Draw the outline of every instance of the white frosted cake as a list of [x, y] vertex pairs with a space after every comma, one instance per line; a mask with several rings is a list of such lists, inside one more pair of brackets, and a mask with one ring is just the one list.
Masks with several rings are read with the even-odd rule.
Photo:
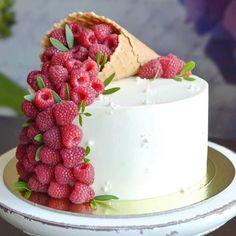
[[91, 155], [96, 172], [96, 176], [93, 188], [97, 194], [115, 194], [121, 199], [139, 199], [150, 198], [182, 190], [196, 184], [206, 174], [207, 160], [208, 120], [208, 85], [206, 81], [197, 77], [195, 81], [190, 82], [186, 81], [178, 82], [168, 79], [147, 80], [133, 77], [128, 79], [112, 82], [111, 86], [117, 86], [121, 88], [117, 93], [107, 96], [100, 95], [92, 105], [86, 109], [94, 115], [85, 121], [83, 126], [84, 134], [84, 144], [91, 145]]

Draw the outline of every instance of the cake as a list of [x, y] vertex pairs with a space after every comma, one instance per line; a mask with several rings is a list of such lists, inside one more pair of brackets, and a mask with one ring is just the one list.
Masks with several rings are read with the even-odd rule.
[[20, 177], [15, 187], [27, 198], [34, 192], [45, 193], [55, 199], [65, 199], [75, 204], [89, 204], [93, 209], [102, 202], [112, 200], [137, 200], [153, 198], [184, 190], [196, 184], [205, 176], [207, 164], [208, 110], [208, 83], [190, 72], [196, 67], [193, 61], [185, 62], [172, 54], [161, 56], [146, 46], [126, 30], [110, 19], [91, 13], [78, 13], [71, 14], [48, 31], [42, 41], [43, 52], [40, 56], [42, 69], [30, 72], [27, 78], [30, 94], [25, 96], [22, 105], [22, 111], [28, 119], [23, 125], [16, 152], [17, 163], [16, 168]]

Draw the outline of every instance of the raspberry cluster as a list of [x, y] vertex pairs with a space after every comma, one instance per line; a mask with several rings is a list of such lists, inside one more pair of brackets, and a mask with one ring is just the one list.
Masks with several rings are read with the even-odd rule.
[[[27, 81], [33, 90], [37, 91], [39, 88], [36, 82], [36, 78], [40, 76], [44, 82], [45, 86], [56, 91], [62, 99], [67, 99], [67, 94], [70, 94], [70, 99], [77, 104], [83, 100], [89, 106], [99, 94], [103, 93], [104, 89], [104, 85], [97, 77], [99, 70], [102, 70], [104, 64], [108, 61], [118, 45], [118, 34], [114, 32], [113, 28], [107, 24], [97, 24], [90, 28], [86, 28], [77, 22], [66, 25], [71, 33], [69, 34], [65, 29], [55, 29], [48, 35], [53, 43], [52, 39], [57, 42], [57, 44], [53, 44], [42, 53], [41, 58], [42, 65], [40, 71], [34, 70], [28, 74]], [[99, 54], [99, 61], [97, 60]]]
[[38, 89], [32, 101], [24, 100], [22, 104], [22, 110], [24, 115], [30, 119], [24, 124], [19, 136], [20, 143], [17, 147], [16, 153], [16, 157], [18, 161], [16, 167], [21, 181], [27, 182], [27, 188], [34, 192], [46, 193], [53, 198], [58, 199], [68, 199], [73, 203], [80, 204], [89, 202], [94, 198], [95, 194], [90, 185], [93, 183], [95, 173], [92, 165], [86, 157], [87, 152], [83, 147], [79, 146], [83, 136], [82, 128], [72, 123], [78, 113], [77, 105], [73, 101], [63, 100], [58, 97], [54, 91], [46, 87]]

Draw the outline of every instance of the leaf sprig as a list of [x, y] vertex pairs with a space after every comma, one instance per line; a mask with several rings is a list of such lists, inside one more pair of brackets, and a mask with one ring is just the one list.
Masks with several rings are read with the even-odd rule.
[[94, 210], [98, 209], [97, 208], [97, 205], [101, 205], [99, 206], [106, 208], [110, 208], [109, 202], [112, 200], [116, 200], [120, 199], [116, 196], [112, 195], [98, 195], [100, 196], [95, 196], [90, 203], [91, 208]]
[[85, 112], [85, 110], [86, 106], [85, 101], [81, 101], [78, 106], [78, 107], [79, 123], [82, 128], [83, 122], [83, 116], [89, 117], [93, 115], [92, 114], [87, 112]]
[[181, 71], [177, 76], [173, 78], [176, 81], [181, 82], [183, 80], [190, 81], [194, 81], [195, 79], [195, 78], [188, 76], [185, 75], [187, 74], [185, 73], [190, 72], [195, 68], [196, 64], [194, 61], [190, 61], [186, 63], [183, 67]]
[[[116, 87], [112, 88], [104, 90], [103, 95], [113, 94], [114, 93], [120, 90], [120, 87]], [[111, 74], [104, 82], [103, 81], [105, 88], [111, 83], [115, 76], [115, 73]]]
[[22, 181], [19, 181], [15, 183], [15, 188], [16, 190], [22, 192], [20, 191], [24, 191], [24, 198], [28, 199], [30, 196], [32, 192], [28, 187], [28, 184], [26, 182]]
[[101, 71], [104, 67], [108, 59], [108, 56], [105, 54], [104, 56], [101, 51], [99, 51], [96, 57], [96, 61], [98, 68], [99, 66], [99, 71]]

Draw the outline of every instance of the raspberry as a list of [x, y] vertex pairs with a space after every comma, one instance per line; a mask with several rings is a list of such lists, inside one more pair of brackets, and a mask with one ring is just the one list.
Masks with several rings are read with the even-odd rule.
[[59, 163], [61, 159], [59, 152], [60, 151], [54, 150], [46, 146], [44, 146], [41, 150], [39, 154], [40, 160], [41, 158], [42, 163], [50, 165], [55, 165]]
[[53, 56], [59, 52], [59, 50], [54, 47], [50, 47], [46, 49], [45, 50], [42, 55], [41, 57], [41, 61], [45, 63], [46, 62], [50, 62]]
[[79, 182], [77, 182], [74, 186], [74, 187], [71, 193], [69, 198], [71, 202], [76, 204], [80, 204], [84, 203], [89, 202], [94, 198], [95, 194], [92, 188], [86, 185]]
[[18, 161], [16, 165], [16, 169], [18, 174], [19, 174], [20, 179], [24, 181], [28, 181], [31, 176], [31, 175], [24, 167], [22, 163]]
[[32, 165], [36, 165], [37, 163], [37, 161], [35, 159], [35, 155], [37, 150], [39, 146], [37, 145], [32, 144], [28, 146], [26, 152], [27, 152], [27, 156], [29, 161]]
[[68, 148], [70, 149], [65, 148], [60, 151], [61, 156], [63, 160], [63, 165], [68, 168], [76, 167], [83, 159], [85, 155], [85, 151], [84, 148], [80, 147], [75, 147], [73, 148]]
[[39, 110], [43, 110], [53, 105], [54, 103], [54, 99], [52, 94], [52, 90], [47, 88], [43, 88], [43, 89], [38, 90], [35, 95], [34, 103]]
[[40, 72], [42, 71], [32, 71], [28, 74], [27, 78], [27, 82], [34, 91], [38, 91], [39, 89], [37, 85], [36, 80], [37, 77], [41, 77], [43, 80], [44, 81], [46, 77], [45, 76], [45, 75]]
[[40, 183], [38, 179], [37, 180], [36, 176], [32, 176], [32, 178], [31, 176], [28, 182], [28, 186], [32, 191], [37, 192], [43, 192], [41, 193], [47, 192], [48, 188], [48, 185]]
[[29, 160], [27, 156], [26, 155], [23, 159], [22, 163], [26, 171], [31, 173], [32, 172], [34, 171], [35, 167], [36, 166], [32, 164]]
[[36, 118], [36, 117], [38, 113], [38, 111], [34, 104], [32, 102], [25, 100], [24, 100], [22, 104], [22, 111], [26, 117], [27, 115], [27, 117], [32, 119]]
[[87, 106], [93, 103], [93, 102], [95, 98], [95, 93], [94, 89], [93, 89], [89, 87], [76, 87], [78, 88], [74, 88], [71, 93], [71, 98], [74, 103], [78, 104], [82, 101], [84, 101]]
[[82, 65], [81, 61], [75, 59], [72, 59], [68, 60], [65, 64], [66, 69], [67, 67], [68, 72], [71, 72], [73, 70], [78, 70], [81, 66]]
[[48, 194], [36, 192], [32, 192], [29, 198], [30, 201], [36, 203], [40, 205], [47, 206], [49, 199], [49, 198]]
[[70, 202], [68, 199], [62, 199], [50, 198], [50, 200], [48, 202], [47, 206], [51, 208], [64, 211], [68, 211], [69, 210]]
[[73, 58], [82, 62], [88, 58], [88, 49], [82, 46], [77, 46], [72, 49], [71, 50], [71, 51]]
[[19, 135], [20, 144], [26, 144], [30, 142], [30, 140], [27, 135], [27, 128], [22, 128], [22, 129]]
[[44, 84], [46, 88], [53, 89], [53, 86], [50, 80], [46, 77], [46, 78], [43, 79]]
[[44, 62], [42, 65], [42, 66], [41, 70], [43, 74], [47, 75], [50, 67], [51, 66], [50, 62]]
[[155, 59], [153, 60], [152, 60], [148, 62], [139, 68], [139, 72], [138, 72], [140, 77], [143, 78], [151, 79], [152, 78], [161, 77], [163, 72], [162, 67], [159, 61], [160, 60]]
[[73, 172], [74, 176], [78, 181], [87, 185], [91, 185], [94, 181], [95, 171], [94, 172], [94, 167], [89, 163], [81, 163], [73, 169]]
[[107, 46], [113, 53], [114, 51], [118, 45], [118, 35], [116, 34], [112, 34], [107, 36], [106, 37], [104, 40], [103, 44]]
[[74, 36], [77, 35], [81, 34], [84, 30], [84, 27], [80, 24], [76, 22], [72, 22], [74, 23], [71, 23], [68, 25], [72, 31], [72, 32]]
[[75, 180], [75, 178], [74, 178], [72, 169], [67, 168], [61, 164], [59, 164], [55, 166], [54, 175], [55, 173], [55, 180], [60, 184], [73, 184]]
[[22, 160], [26, 154], [26, 150], [28, 146], [28, 145], [23, 144], [19, 144], [16, 149], [16, 154], [15, 154], [18, 161], [22, 161]]
[[107, 24], [99, 24], [95, 25], [91, 28], [95, 34], [97, 38], [100, 42], [104, 42], [103, 41], [107, 35], [112, 34], [113, 32], [113, 30], [111, 26]]
[[93, 211], [89, 203], [85, 203], [83, 204], [70, 204], [69, 211], [72, 212], [76, 213], [89, 214], [93, 214]]
[[102, 54], [101, 60], [102, 62], [105, 55], [106, 55], [108, 59], [109, 59], [109, 58], [112, 53], [110, 49], [105, 45], [99, 44], [94, 44], [96, 45], [92, 45], [89, 49], [89, 57], [93, 59], [95, 62], [97, 57], [97, 56], [99, 52]]
[[51, 82], [55, 85], [59, 83], [64, 82], [66, 81], [68, 77], [68, 73], [67, 69], [60, 65], [54, 65], [56, 66], [51, 66], [49, 69], [49, 77]]
[[97, 43], [97, 39], [93, 31], [89, 29], [88, 29], [84, 31], [78, 36], [78, 43], [82, 45], [83, 46], [88, 49], [90, 46]]
[[34, 140], [34, 137], [38, 134], [40, 134], [40, 131], [37, 126], [33, 121], [28, 128], [27, 131], [27, 137], [32, 141], [37, 144], [37, 141]]
[[36, 121], [36, 124], [41, 132], [43, 132], [51, 128], [54, 124], [54, 120], [52, 112], [52, 108], [50, 107], [46, 109], [38, 114], [35, 121]]
[[95, 92], [95, 96], [97, 97], [98, 96], [104, 92], [104, 88], [105, 88], [103, 83], [100, 79], [96, 78], [94, 78], [91, 83], [91, 87], [93, 88]]
[[52, 57], [51, 63], [51, 67], [52, 66], [58, 65], [65, 66], [67, 61], [71, 59], [72, 59], [72, 54], [69, 52], [60, 52], [56, 54]]
[[53, 167], [45, 164], [40, 164], [38, 165], [37, 165], [34, 171], [40, 183], [45, 184], [49, 184], [53, 178], [54, 176], [54, 171]]
[[66, 125], [70, 124], [74, 120], [77, 115], [78, 111], [77, 112], [77, 107], [75, 103], [71, 101], [63, 101], [61, 102], [56, 104], [53, 109], [53, 114], [57, 125]]
[[56, 29], [54, 30], [50, 33], [48, 37], [51, 38], [52, 38], [56, 39], [62, 43], [62, 44], [67, 45], [65, 34], [64, 30], [60, 29]]
[[83, 133], [81, 129], [77, 126], [73, 124], [69, 124], [71, 125], [68, 125], [61, 127], [62, 142], [65, 147], [70, 148], [77, 146], [81, 141], [83, 136]]
[[[66, 83], [61, 83], [57, 85], [57, 91], [59, 95], [61, 98], [61, 99], [66, 100], [68, 100], [66, 89]], [[70, 84], [68, 84], [69, 96], [70, 94], [71, 89]]]
[[45, 144], [49, 147], [53, 149], [60, 149], [62, 147], [62, 143], [60, 131], [58, 127], [55, 126], [46, 131], [43, 135], [43, 140]]
[[77, 70], [73, 70], [70, 77], [70, 83], [72, 87], [77, 87], [81, 86], [86, 87], [89, 85], [90, 79], [89, 73], [84, 71]]
[[68, 185], [62, 185], [58, 183], [54, 180], [53, 179], [50, 183], [48, 190], [48, 193], [51, 197], [59, 199], [66, 198], [68, 198], [70, 194], [70, 186]]
[[89, 59], [85, 61], [84, 61], [81, 66], [80, 69], [81, 71], [85, 71], [89, 73], [90, 76], [96, 76], [98, 74], [99, 70], [99, 69], [96, 62], [90, 59]]

